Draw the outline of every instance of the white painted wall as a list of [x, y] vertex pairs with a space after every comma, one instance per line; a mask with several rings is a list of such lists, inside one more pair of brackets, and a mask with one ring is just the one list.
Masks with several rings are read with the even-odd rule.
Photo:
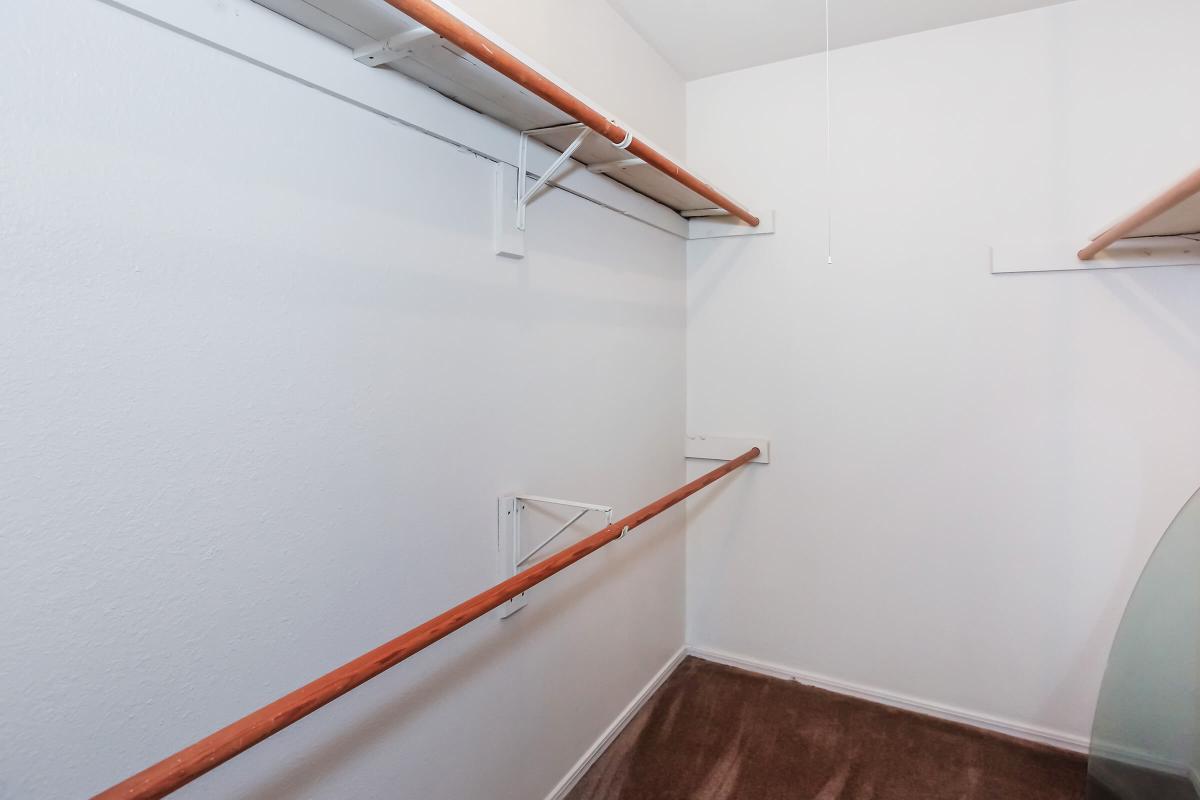
[[[519, 489], [614, 504], [622, 514], [678, 484], [683, 476], [684, 252], [680, 239], [571, 195], [552, 191], [531, 206], [525, 261], [491, 256], [491, 162], [99, 2], [51, 0], [12, 9], [0, 51], [0, 342], [0, 741], [0, 798], [85, 797], [495, 582], [496, 496]], [[180, 798], [542, 798], [683, 642], [683, 517], [670, 514], [556, 579], [513, 620], [483, 619], [192, 784]], [[285, 60], [320, 65], [334, 46], [244, 1], [189, 6], [188, 13]], [[366, 89], [405, 78], [359, 67]]]
[[454, 0], [454, 5], [535, 60], [582, 95], [681, 162], [686, 157], [685, 108], [685, 82], [678, 72], [605, 0]]
[[1196, 166], [1200, 107], [1180, 98], [1181, 79], [1200, 68], [1194, 41], [1200, 6], [1190, 0], [1087, 0], [838, 51], [833, 55], [835, 176], [833, 187], [833, 265], [826, 265], [823, 58], [810, 56], [689, 84], [689, 152], [693, 163], [730, 192], [778, 213], [778, 233], [771, 237], [689, 243], [688, 420], [691, 431], [770, 435], [773, 462], [691, 505], [689, 526], [689, 642], [1072, 737], [1087, 737], [1104, 662], [1121, 611], [1152, 548], [1200, 478], [1200, 269], [991, 276], [988, 247], [1007, 240], [1058, 238], [1079, 241], [1152, 191]]

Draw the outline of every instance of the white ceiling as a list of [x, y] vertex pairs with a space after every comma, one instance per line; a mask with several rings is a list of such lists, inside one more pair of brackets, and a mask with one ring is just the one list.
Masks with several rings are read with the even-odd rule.
[[[685, 0], [608, 0], [617, 11], [688, 80], [823, 51], [825, 47], [825, 0]], [[1056, 4], [1070, 0], [829, 0], [832, 47], [838, 48]]]

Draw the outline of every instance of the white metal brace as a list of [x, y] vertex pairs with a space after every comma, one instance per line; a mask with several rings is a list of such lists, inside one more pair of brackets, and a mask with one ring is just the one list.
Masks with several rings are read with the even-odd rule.
[[414, 51], [417, 45], [427, 39], [438, 36], [428, 28], [422, 26], [396, 34], [383, 41], [373, 42], [355, 49], [352, 56], [359, 62], [369, 66], [378, 66], [390, 63], [410, 56]]
[[[498, 510], [498, 541], [499, 567], [502, 580], [515, 575], [547, 546], [590, 512], [602, 513], [605, 517], [605, 526], [611, 524], [613, 508], [608, 506], [533, 495], [514, 495], [500, 498]], [[523, 544], [521, 538], [521, 521], [522, 513], [530, 502], [568, 507], [579, 511], [553, 533], [527, 552], [523, 552]], [[527, 604], [527, 593], [523, 593], [499, 607], [500, 618], [506, 618], [517, 612]]]
[[[516, 204], [517, 210], [516, 227], [523, 232], [526, 228], [526, 208], [533, 196], [545, 186], [570, 158], [591, 132], [591, 129], [579, 122], [562, 125], [521, 131], [518, 156], [518, 173]], [[528, 140], [531, 136], [565, 129], [580, 129], [579, 133], [573, 141], [545, 171], [527, 191], [525, 188], [527, 169]]]

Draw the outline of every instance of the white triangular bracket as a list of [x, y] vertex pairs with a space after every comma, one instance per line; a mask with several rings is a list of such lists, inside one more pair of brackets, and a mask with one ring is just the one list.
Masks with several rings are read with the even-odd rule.
[[537, 178], [533, 185], [526, 189], [524, 180], [518, 180], [516, 199], [516, 226], [523, 232], [526, 228], [526, 210], [529, 202], [559, 171], [570, 159], [572, 155], [592, 131], [582, 123], [570, 123], [561, 125], [521, 131], [518, 156], [518, 174], [523, 177], [527, 175], [528, 143], [530, 137], [554, 131], [566, 129], [578, 129], [578, 135], [560, 154], [556, 160]]
[[439, 37], [433, 31], [424, 27], [418, 27], [394, 35], [385, 40], [372, 42], [355, 49], [353, 53], [354, 59], [368, 66], [380, 66], [411, 56], [420, 44]]
[[[604, 514], [605, 526], [611, 525], [613, 508], [609, 506], [533, 495], [513, 495], [500, 498], [498, 508], [498, 564], [501, 580], [509, 578], [531, 565], [535, 556], [590, 512]], [[521, 518], [529, 503], [553, 505], [576, 509], [577, 513], [539, 544], [531, 548], [526, 548], [521, 539]], [[510, 617], [528, 603], [527, 591], [501, 605], [497, 610], [501, 619]]]

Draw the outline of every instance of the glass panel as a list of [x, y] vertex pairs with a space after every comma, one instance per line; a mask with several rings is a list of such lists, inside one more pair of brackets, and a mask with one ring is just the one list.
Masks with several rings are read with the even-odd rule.
[[1130, 599], [1116, 637], [1104, 677], [1094, 725], [1089, 763], [1088, 800], [1195, 800], [1200, 797], [1200, 571], [1200, 491], [1191, 498], [1167, 530], [1143, 572]]

